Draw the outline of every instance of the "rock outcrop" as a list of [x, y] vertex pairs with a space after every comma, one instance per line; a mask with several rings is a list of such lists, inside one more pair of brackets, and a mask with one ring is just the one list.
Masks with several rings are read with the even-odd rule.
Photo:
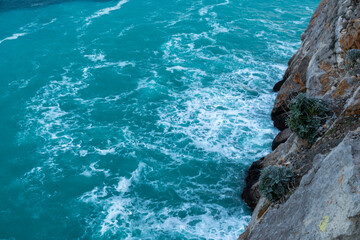
[[280, 132], [279, 133], [275, 138], [272, 143], [272, 150], [274, 150], [282, 143], [286, 142], [286, 140], [290, 137], [292, 132], [291, 131], [289, 128], [287, 128], [285, 129]]
[[260, 195], [257, 189], [257, 183], [260, 177], [261, 171], [263, 168], [263, 164], [261, 163], [265, 160], [262, 157], [261, 159], [257, 161], [252, 164], [248, 171], [248, 176], [247, 174], [246, 181], [247, 185], [244, 189], [242, 195], [242, 197], [247, 204], [249, 205], [252, 210], [254, 210], [260, 198]]
[[347, 49], [360, 48], [360, 20], [359, 5], [357, 2], [349, 0], [322, 0], [311, 19], [308, 27], [301, 37], [302, 41], [301, 46], [294, 56], [290, 59], [288, 68], [283, 79], [275, 85], [274, 90], [279, 90], [271, 116], [276, 127], [281, 130], [286, 129], [285, 121], [287, 116], [288, 106], [288, 102], [294, 97], [301, 92], [306, 92], [308, 96], [321, 98], [331, 100], [338, 108], [342, 108], [343, 103], [340, 101], [351, 96], [355, 90], [359, 87], [359, 82], [357, 76], [349, 76], [347, 69], [345, 58]]
[[[360, 239], [360, 191], [359, 187], [360, 167], [360, 78], [359, 71], [353, 71], [351, 64], [347, 61], [347, 51], [351, 49], [360, 49], [360, 4], [358, 0], [322, 0], [311, 19], [306, 31], [301, 35], [302, 44], [299, 49], [290, 60], [283, 79], [274, 86], [274, 91], [279, 91], [271, 114], [274, 125], [281, 131], [274, 141], [272, 147], [274, 151], [255, 163], [248, 171], [247, 185], [242, 196], [252, 208], [256, 205], [250, 224], [240, 239]], [[306, 140], [301, 139], [289, 131], [286, 123], [289, 101], [302, 92], [309, 97], [319, 98], [328, 102], [333, 112], [333, 116], [318, 130], [318, 137], [314, 144], [310, 145]], [[297, 177], [295, 186], [291, 193], [278, 203], [270, 203], [260, 196], [257, 189], [261, 169], [271, 165], [286, 166], [294, 169]]]
[[360, 128], [358, 130], [349, 133], [341, 143], [326, 156], [320, 154], [316, 157], [314, 166], [302, 179], [300, 185], [285, 203], [277, 205], [270, 205], [264, 198], [255, 209], [247, 235], [247, 239], [271, 240], [275, 239], [279, 240], [298, 239], [304, 240], [325, 239], [359, 239], [360, 235]]

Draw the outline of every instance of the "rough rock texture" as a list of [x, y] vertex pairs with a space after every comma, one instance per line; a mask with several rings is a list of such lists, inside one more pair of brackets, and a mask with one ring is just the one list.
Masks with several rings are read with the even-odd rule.
[[324, 155], [317, 155], [314, 166], [311, 171], [302, 178], [300, 185], [297, 190], [293, 193], [285, 203], [277, 206], [270, 206], [263, 197], [255, 210], [245, 239], [277, 240], [298, 239], [304, 240], [327, 239], [347, 239], [355, 240], [360, 238], [360, 129], [349, 133], [342, 142], [325, 157]]
[[290, 137], [292, 133], [290, 129], [288, 128], [284, 130], [279, 133], [275, 138], [272, 143], [272, 150], [274, 150], [282, 143], [286, 142], [286, 140]]
[[359, 2], [348, 0], [323, 0], [315, 12], [311, 19], [308, 27], [301, 37], [302, 41], [301, 46], [294, 56], [290, 59], [288, 68], [283, 79], [275, 85], [274, 90], [279, 90], [271, 116], [275, 126], [281, 130], [286, 128], [285, 121], [287, 117], [288, 102], [300, 92], [306, 92], [308, 96], [321, 98], [329, 100], [338, 105], [343, 105], [335, 101], [340, 101], [351, 96], [354, 90], [359, 87], [359, 79], [354, 76], [349, 77], [345, 61], [346, 50], [354, 48], [360, 48], [360, 19]]
[[261, 159], [253, 163], [247, 172], [247, 174], [246, 181], [247, 185], [244, 189], [242, 195], [242, 197], [244, 200], [250, 207], [253, 211], [255, 209], [256, 205], [260, 198], [260, 195], [257, 189], [258, 185], [257, 183], [260, 177], [261, 171], [263, 167], [262, 161], [263, 163], [264, 158], [261, 158]]
[[[248, 172], [247, 184], [242, 196], [252, 208], [257, 203], [250, 223], [245, 233], [241, 235], [240, 239], [360, 239], [359, 180], [355, 173], [359, 171], [359, 149], [360, 143], [358, 139], [360, 123], [360, 77], [347, 61], [346, 54], [349, 49], [360, 49], [360, 0], [322, 0], [311, 19], [306, 31], [301, 35], [302, 44], [299, 49], [289, 61], [287, 69], [282, 80], [274, 86], [274, 91], [278, 91], [271, 117], [274, 122], [274, 126], [282, 131], [274, 142], [274, 151], [252, 165]], [[333, 112], [333, 116], [318, 130], [318, 137], [313, 145], [295, 135], [288, 132], [285, 122], [288, 115], [288, 102], [302, 91], [308, 96], [322, 99], [328, 102]], [[259, 171], [269, 165], [287, 166], [293, 168], [297, 177], [292, 196], [286, 196], [287, 201], [272, 204], [259, 197], [258, 188]], [[350, 138], [357, 135], [356, 139]]]

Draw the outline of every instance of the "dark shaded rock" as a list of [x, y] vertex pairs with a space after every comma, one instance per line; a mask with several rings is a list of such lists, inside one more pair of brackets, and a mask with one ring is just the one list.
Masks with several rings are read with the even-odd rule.
[[254, 210], [258, 201], [260, 197], [260, 195], [257, 189], [258, 181], [260, 177], [261, 171], [263, 167], [263, 164], [264, 158], [261, 158], [260, 160], [253, 162], [247, 172], [246, 183], [246, 185], [243, 191], [241, 196], [244, 201], [249, 205], [252, 210]]
[[284, 130], [279, 133], [275, 138], [272, 143], [272, 150], [274, 150], [282, 143], [286, 142], [286, 141], [290, 136], [292, 133], [290, 129], [288, 128]]
[[284, 84], [285, 80], [284, 78], [283, 80], [282, 80], [278, 82], [274, 85], [273, 90], [274, 92], [278, 92], [283, 84]]
[[286, 120], [288, 117], [288, 116], [287, 112], [283, 112], [279, 114], [272, 113], [271, 116], [272, 121], [273, 119], [274, 125], [275, 127], [281, 131], [286, 129], [287, 128], [288, 128], [286, 124]]

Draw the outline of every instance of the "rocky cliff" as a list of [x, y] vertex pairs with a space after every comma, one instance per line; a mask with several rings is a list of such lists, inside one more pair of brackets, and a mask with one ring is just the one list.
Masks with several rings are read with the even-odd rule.
[[[246, 181], [247, 185], [242, 195], [245, 201], [254, 209], [252, 219], [245, 233], [241, 235], [239, 239], [360, 239], [360, 94], [360, 52], [351, 49], [360, 49], [360, 4], [358, 0], [322, 0], [311, 19], [306, 31], [301, 35], [302, 45], [290, 60], [283, 79], [274, 86], [274, 91], [278, 91], [271, 116], [275, 126], [281, 131], [274, 141], [273, 146], [273, 152], [253, 164], [249, 170]], [[319, 136], [315, 142], [311, 145], [305, 140], [299, 138], [287, 128], [286, 121], [288, 117], [289, 101], [302, 92], [309, 97], [321, 99], [328, 103], [333, 113], [326, 123], [318, 129]], [[274, 165], [290, 167], [294, 169], [297, 177], [294, 188], [286, 197], [276, 203], [271, 203], [260, 197], [257, 188], [261, 169], [270, 165]]]

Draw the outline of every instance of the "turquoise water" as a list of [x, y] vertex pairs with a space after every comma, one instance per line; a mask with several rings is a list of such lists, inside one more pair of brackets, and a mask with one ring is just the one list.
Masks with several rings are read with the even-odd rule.
[[277, 132], [269, 119], [275, 95], [272, 91], [273, 84], [281, 79], [289, 59], [299, 46], [300, 36], [319, 1], [247, 0], [186, 0], [58, 1], [3, 1], [0, 6], [0, 238], [11, 239], [236, 239], [249, 222], [251, 212], [240, 198], [246, 170], [250, 164], [270, 151], [271, 142]]

